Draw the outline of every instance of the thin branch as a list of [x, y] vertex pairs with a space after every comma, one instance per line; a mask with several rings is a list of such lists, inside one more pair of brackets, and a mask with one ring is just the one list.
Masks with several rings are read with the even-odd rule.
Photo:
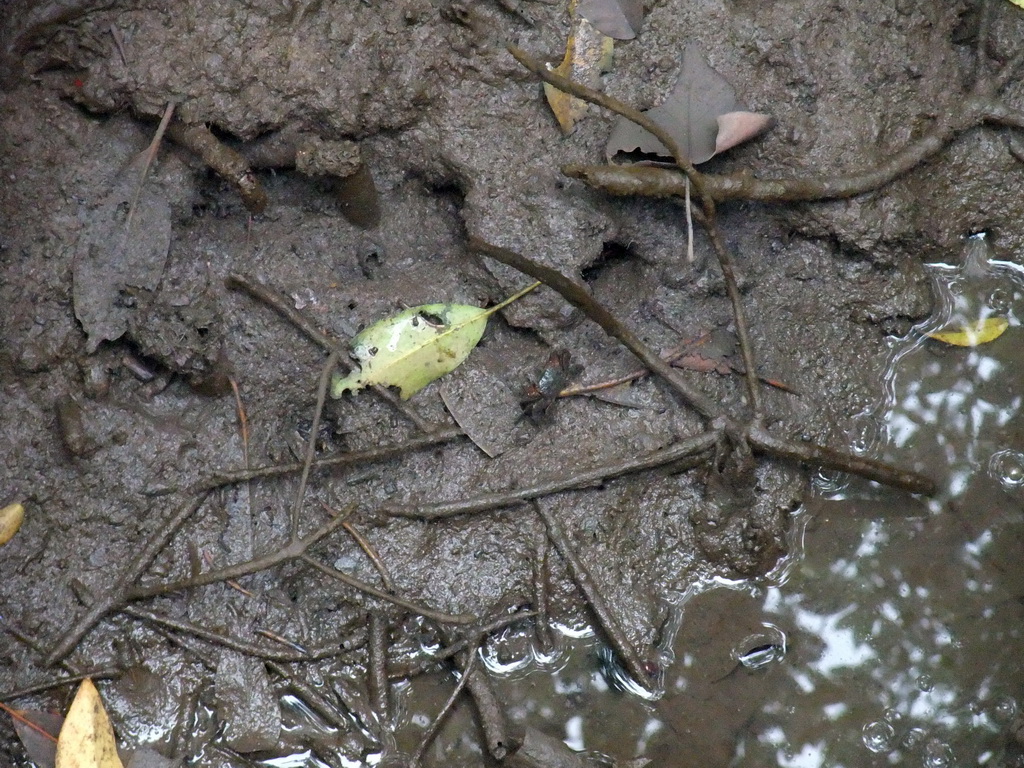
[[281, 663], [270, 662], [266, 665], [270, 670], [282, 677], [293, 691], [300, 696], [311, 709], [325, 719], [328, 724], [333, 726], [343, 733], [349, 731], [353, 725], [352, 721], [343, 714], [339, 708], [323, 695], [317, 687], [311, 685], [293, 673]]
[[422, 760], [423, 755], [436, 736], [459, 696], [465, 688], [471, 674], [475, 672], [475, 663], [479, 646], [475, 645], [469, 649], [467, 656], [468, 660], [465, 666], [461, 671], [461, 676], [458, 683], [443, 705], [423, 736], [409, 763], [409, 768], [418, 768]]
[[298, 540], [300, 515], [310, 472], [315, 454], [319, 433], [319, 427], [326, 398], [327, 389], [333, 372], [339, 358], [339, 350], [334, 350], [329, 355], [324, 364], [318, 384], [317, 399], [298, 488], [292, 505], [290, 517], [290, 543]]
[[858, 475], [864, 478], [917, 494], [932, 495], [936, 492], [936, 483], [926, 476], [888, 464], [807, 442], [796, 443], [776, 437], [757, 425], [749, 428], [747, 436], [752, 447], [757, 451], [778, 458], [784, 458], [827, 469], [833, 469]]
[[[939, 119], [925, 135], [879, 164], [865, 171], [821, 177], [777, 178], [773, 179], [756, 177], [746, 170], [726, 175], [705, 175], [703, 188], [717, 203], [733, 200], [771, 202], [820, 201], [853, 197], [883, 186], [907, 173], [941, 151], [960, 133], [978, 124], [981, 117], [969, 114], [969, 119]], [[593, 166], [570, 164], [561, 168], [566, 176], [579, 179], [591, 186], [615, 195], [636, 195], [658, 197], [685, 197], [685, 177], [677, 171], [663, 168], [604, 165]]]
[[[226, 278], [225, 285], [230, 289], [241, 291], [263, 303], [280, 314], [327, 352], [344, 351], [344, 345], [323, 333], [300, 312], [291, 305], [288, 300], [275, 290], [257, 281], [237, 273], [233, 273]], [[423, 419], [411, 405], [403, 401], [388, 388], [378, 384], [371, 386], [375, 393], [408, 418], [422, 431], [428, 433], [435, 431], [436, 427]], [[344, 356], [339, 356], [337, 364], [347, 372], [351, 370], [351, 364]]]
[[622, 343], [651, 370], [659, 374], [682, 396], [684, 400], [710, 421], [725, 415], [719, 405], [698, 389], [687, 382], [629, 329], [592, 296], [585, 287], [574, 282], [556, 270], [527, 258], [513, 251], [493, 245], [475, 236], [471, 236], [467, 244], [469, 248], [510, 266], [542, 282], [560, 294], [565, 300], [583, 311], [608, 334]]
[[237, 638], [233, 638], [197, 625], [137, 606], [128, 605], [121, 608], [121, 612], [138, 619], [160, 625], [178, 632], [189, 634], [212, 643], [238, 652], [242, 654], [267, 661], [296, 662], [306, 662], [335, 657], [349, 652], [352, 648], [345, 644], [338, 644], [334, 647], [310, 651], [284, 651], [263, 647]]
[[499, 493], [484, 494], [466, 499], [447, 502], [399, 507], [384, 507], [380, 511], [392, 516], [431, 520], [436, 520], [461, 515], [478, 513], [526, 502], [555, 493], [595, 486], [624, 475], [668, 465], [677, 465], [692, 460], [691, 467], [703, 460], [703, 454], [711, 450], [720, 438], [722, 434], [714, 429], [703, 434], [677, 442], [669, 447], [640, 458], [632, 458], [600, 466], [532, 486]]
[[471, 645], [479, 642], [492, 633], [525, 619], [537, 616], [537, 612], [532, 610], [522, 610], [514, 613], [502, 616], [487, 623], [470, 627], [463, 631], [463, 635], [460, 640], [453, 642], [443, 649], [420, 661], [402, 666], [390, 665], [388, 674], [390, 680], [401, 680], [410, 678], [436, 669], [439, 663], [461, 652]]
[[238, 152], [224, 144], [204, 125], [187, 125], [183, 123], [173, 123], [167, 127], [167, 134], [172, 140], [201, 158], [206, 164], [224, 179], [235, 187], [248, 211], [254, 214], [260, 214], [265, 210], [269, 202], [265, 191], [258, 178], [246, 161]]
[[378, 572], [381, 576], [381, 580], [386, 590], [390, 593], [396, 593], [396, 588], [394, 582], [381, 558], [369, 541], [363, 534], [350, 523], [344, 522], [343, 527], [367, 556]]
[[[429, 433], [397, 444], [387, 445], [365, 450], [349, 452], [314, 460], [311, 466], [318, 469], [347, 466], [391, 459], [424, 448], [466, 437], [459, 428], [450, 428]], [[201, 483], [199, 489], [207, 491], [255, 479], [275, 477], [298, 473], [303, 470], [304, 463], [295, 463], [263, 466], [250, 469], [236, 470], [219, 474]]]
[[185, 500], [165, 522], [151, 535], [150, 539], [121, 575], [117, 579], [112, 587], [91, 606], [84, 613], [59, 640], [46, 658], [45, 663], [50, 666], [64, 659], [80, 641], [82, 637], [108, 613], [126, 602], [125, 591], [130, 585], [135, 584], [185, 521], [202, 506], [209, 494], [210, 490], [201, 490]]
[[[930, 478], [880, 462], [876, 462], [808, 443], [795, 443], [772, 435], [758, 425], [744, 427], [730, 418], [723, 416], [714, 421], [737, 447], [749, 440], [764, 453], [781, 458], [794, 459], [853, 473], [915, 493], [933, 494], [936, 485]], [[509, 250], [491, 245], [475, 237], [470, 237], [469, 248], [491, 256], [545, 282], [569, 301], [582, 309], [611, 335], [618, 339], [646, 365], [680, 392], [679, 383], [686, 387], [688, 392], [693, 390], [675, 374], [671, 366], [627, 329], [583, 289], [556, 271]], [[707, 396], [697, 390], [697, 403], [708, 400]]]
[[345, 515], [339, 515], [326, 522], [306, 537], [290, 541], [284, 546], [268, 554], [214, 571], [207, 571], [185, 579], [129, 589], [124, 595], [123, 602], [126, 603], [160, 595], [166, 595], [186, 589], [193, 589], [222, 581], [242, 578], [294, 560], [304, 559], [307, 551], [338, 529], [345, 520]]
[[337, 569], [327, 566], [312, 558], [304, 555], [301, 560], [325, 575], [369, 595], [406, 609], [415, 614], [446, 624], [469, 624], [476, 620], [474, 616], [467, 614], [450, 614], [435, 610], [379, 589]]
[[597, 585], [585, 562], [576, 552], [557, 519], [550, 511], [544, 509], [542, 504], [534, 502], [533, 507], [544, 523], [550, 540], [567, 565], [570, 575], [596, 616], [601, 627], [610, 643], [630, 674], [641, 687], [648, 688], [649, 676], [645, 670], [645, 664], [626, 635]]
[[11, 701], [65, 685], [79, 683], [87, 678], [96, 679], [111, 679], [116, 678], [123, 674], [124, 670], [108, 668], [103, 668], [79, 674], [55, 678], [11, 691], [0, 693], [0, 701]]
[[368, 657], [367, 670], [369, 699], [382, 726], [386, 726], [391, 720], [390, 688], [387, 669], [389, 636], [387, 618], [379, 612], [370, 612], [368, 636]]

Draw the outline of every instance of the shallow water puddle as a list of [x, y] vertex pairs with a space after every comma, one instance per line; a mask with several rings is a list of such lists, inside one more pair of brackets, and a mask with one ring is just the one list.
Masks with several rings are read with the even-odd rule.
[[[881, 403], [857, 419], [849, 441], [857, 451], [912, 466], [938, 479], [943, 490], [935, 500], [918, 500], [840, 476], [817, 478], [818, 492], [795, 520], [792, 556], [764, 580], [700, 585], [683, 598], [662, 697], [632, 694], [589, 628], [562, 628], [566, 645], [555, 658], [536, 660], [525, 642], [518, 662], [499, 661], [497, 652], [482, 654], [491, 671], [503, 673], [499, 692], [513, 720], [540, 727], [593, 756], [596, 765], [646, 756], [657, 766], [782, 766], [798, 768], [879, 765], [945, 766], [1000, 765], [1024, 752], [1011, 733], [1024, 733], [1018, 713], [1024, 701], [1024, 481], [1024, 353], [1024, 271], [1014, 265], [989, 261], [985, 236], [970, 238], [962, 266], [934, 265], [939, 311], [904, 339], [895, 340]], [[483, 764], [471, 708], [463, 702], [426, 756], [426, 764]], [[399, 748], [411, 752], [451, 685], [447, 680], [414, 685], [406, 693]], [[1009, 327], [1000, 338], [976, 347], [948, 346], [925, 334], [987, 317], [1006, 317]]]
[[[1010, 735], [1024, 696], [1024, 568], [1024, 432], [1021, 415], [1024, 375], [1021, 347], [1024, 275], [1017, 266], [988, 262], [988, 242], [980, 235], [969, 239], [963, 266], [934, 265], [939, 308], [934, 317], [894, 344], [883, 403], [857, 420], [851, 442], [861, 452], [911, 464], [940, 481], [941, 497], [926, 503], [838, 477], [820, 478], [820, 495], [803, 510], [802, 553], [775, 582], [735, 585], [732, 596], [711, 590], [686, 603], [677, 650], [681, 662], [672, 673], [663, 707], [676, 713], [679, 722], [712, 723], [726, 743], [705, 753], [706, 765], [763, 766], [921, 765], [930, 768], [958, 765], [994, 765], [1024, 750]], [[757, 671], [741, 668], [723, 680], [708, 682], [700, 667], [721, 663], [722, 648], [687, 645], [708, 615], [727, 622], [730, 614], [776, 627], [787, 635], [785, 657]], [[923, 334], [990, 316], [1006, 317], [1010, 327], [1000, 338], [975, 348], [947, 346]], [[673, 765], [700, 764], [699, 758], [678, 754], [683, 742], [653, 744], [651, 755], [673, 756]], [[709, 699], [702, 708], [686, 692], [696, 686]], [[733, 655], [745, 652], [745, 642], [737, 641]]]

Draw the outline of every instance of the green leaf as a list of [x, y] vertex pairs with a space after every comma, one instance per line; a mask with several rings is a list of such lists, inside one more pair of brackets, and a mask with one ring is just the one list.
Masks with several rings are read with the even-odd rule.
[[464, 361], [483, 335], [490, 315], [539, 286], [539, 281], [493, 307], [486, 309], [470, 305], [452, 304], [431, 304], [412, 307], [370, 326], [352, 339], [352, 355], [361, 368], [345, 376], [335, 374], [332, 381], [331, 396], [338, 399], [347, 391], [353, 391], [372, 385], [397, 386], [403, 399], [408, 399], [437, 378], [453, 370]]

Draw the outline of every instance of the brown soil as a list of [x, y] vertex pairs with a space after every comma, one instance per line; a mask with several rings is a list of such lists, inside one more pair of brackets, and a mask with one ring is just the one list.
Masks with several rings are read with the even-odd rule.
[[[594, 109], [569, 138], [561, 136], [535, 82], [503, 49], [507, 42], [554, 59], [567, 33], [563, 4], [396, 0], [385, 2], [11, 2], [3, 26], [7, 89], [0, 93], [0, 266], [0, 385], [3, 390], [0, 503], [25, 502], [27, 522], [3, 551], [0, 606], [3, 621], [49, 650], [83, 608], [73, 584], [100, 595], [196, 481], [247, 462], [227, 375], [237, 382], [248, 418], [250, 466], [296, 461], [310, 428], [323, 352], [279, 316], [223, 283], [229, 273], [242, 273], [277, 289], [327, 334], [340, 338], [404, 306], [444, 301], [486, 305], [526, 283], [513, 271], [467, 252], [467, 231], [584, 278], [599, 299], [658, 350], [732, 323], [718, 266], [700, 233], [695, 264], [686, 263], [681, 207], [674, 202], [610, 198], [560, 175], [566, 162], [598, 162], [612, 118]], [[358, 505], [352, 520], [371, 542], [402, 596], [444, 611], [490, 618], [533, 601], [532, 572], [543, 523], [525, 506], [434, 522], [387, 519], [373, 512], [382, 505], [449, 500], [513, 488], [662, 448], [702, 425], [665, 386], [647, 379], [632, 388], [629, 408], [585, 397], [558, 402], [538, 425], [518, 418], [517, 397], [556, 347], [570, 350], [587, 383], [634, 369], [632, 356], [544, 288], [493, 320], [481, 347], [450, 383], [466, 409], [512, 425], [502, 454], [490, 459], [467, 438], [346, 470], [314, 472], [303, 510], [303, 532], [323, 522], [325, 509]], [[1003, 254], [1022, 251], [1020, 168], [997, 129], [979, 129], [880, 192], [833, 203], [724, 206], [719, 221], [735, 254], [761, 371], [800, 392], [766, 391], [772, 429], [784, 435], [843, 443], [846, 419], [877, 397], [887, 338], [931, 311], [922, 259], [958, 254], [962, 235], [986, 228]], [[777, 117], [773, 132], [708, 164], [715, 171], [747, 167], [761, 175], [842, 173], [882, 161], [921, 133], [938, 106], [955, 102], [971, 71], [978, 16], [966, 1], [651, 2], [642, 37], [618, 48], [605, 91], [645, 108], [671, 87], [684, 44], [695, 41], [751, 107]], [[634, 646], [652, 648], [667, 617], [667, 601], [699, 578], [764, 574], [785, 554], [788, 516], [801, 500], [807, 478], [797, 465], [762, 460], [750, 485], [729, 489], [703, 471], [646, 473], [547, 497], [541, 503], [562, 522]], [[90, 631], [68, 660], [77, 671], [115, 667], [129, 672], [109, 688], [120, 732], [207, 765], [231, 765], [216, 745], [267, 756], [292, 749], [273, 716], [241, 703], [261, 683], [269, 700], [279, 677], [218, 646], [117, 614]], [[247, 596], [222, 584], [167, 596], [146, 608], [272, 648], [256, 631], [266, 629], [309, 648], [329, 645], [361, 628], [369, 610], [385, 616], [397, 654], [437, 640], [430, 626], [294, 564], [244, 579]], [[341, 215], [330, 185], [287, 169], [260, 171], [270, 205], [254, 217], [231, 186], [183, 147], [165, 140], [137, 205], [132, 243], [117, 244], [136, 157], [148, 144], [169, 101], [182, 121], [207, 124], [224, 143], [245, 151], [259, 138], [287, 131], [355, 142], [380, 194], [381, 224], [362, 230]], [[283, 543], [296, 481], [287, 477], [217, 490], [147, 571], [145, 584], [247, 559]], [[419, 434], [414, 424], [368, 391], [329, 404], [317, 441], [323, 455], [399, 442]], [[294, 670], [349, 710], [365, 664], [364, 648]], [[0, 656], [0, 692], [52, 678], [38, 650], [5, 635]], [[376, 585], [380, 576], [354, 540], [339, 531], [315, 551], [320, 560]], [[568, 624], [589, 620], [588, 608], [553, 555], [551, 614]], [[715, 373], [686, 374], [733, 410], [743, 409], [741, 380]], [[999, 6], [989, 53], [999, 61], [1020, 30], [1011, 5]], [[436, 383], [411, 401], [424, 419], [450, 426]], [[375, 748], [373, 734], [355, 727], [336, 749], [355, 758]], [[22, 750], [6, 724], [0, 761], [25, 764]], [[511, 398], [482, 389], [480, 382], [504, 382]], [[21, 699], [18, 706], [61, 706], [55, 699]]]

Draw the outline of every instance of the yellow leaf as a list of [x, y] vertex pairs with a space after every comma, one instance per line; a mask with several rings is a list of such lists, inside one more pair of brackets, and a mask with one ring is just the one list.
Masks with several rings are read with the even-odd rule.
[[483, 336], [489, 316], [539, 286], [537, 282], [489, 309], [459, 304], [436, 304], [415, 306], [371, 325], [352, 339], [352, 355], [360, 366], [345, 376], [336, 373], [332, 379], [331, 396], [338, 399], [347, 391], [354, 391], [370, 385], [397, 386], [403, 399], [408, 399], [433, 381], [457, 368], [467, 357]]
[[1009, 0], [1010, 2], [1019, 7], [1024, 8], [1024, 0]]
[[[576, 0], [572, 0], [569, 10], [571, 21], [570, 31], [563, 60], [553, 71], [562, 76], [591, 88], [596, 88], [600, 82], [600, 73], [610, 68], [614, 43], [613, 39], [599, 32], [591, 23], [576, 12]], [[571, 132], [575, 124], [587, 112], [587, 102], [565, 93], [545, 82], [544, 91], [549, 104], [564, 134]]]
[[[950, 345], [966, 347], [973, 347], [990, 342], [1002, 335], [1008, 326], [1008, 322], [1005, 318], [992, 317], [981, 319], [970, 325], [952, 326], [933, 333], [927, 334], [929, 337]], [[1024, 0], [1019, 1], [1024, 4]]]
[[124, 768], [117, 753], [113, 731], [98, 692], [91, 680], [87, 677], [81, 684], [66, 717], [58, 738], [55, 763], [55, 768]]
[[24, 508], [22, 504], [13, 502], [0, 510], [0, 546], [2, 546], [12, 539], [22, 524], [24, 517]]

